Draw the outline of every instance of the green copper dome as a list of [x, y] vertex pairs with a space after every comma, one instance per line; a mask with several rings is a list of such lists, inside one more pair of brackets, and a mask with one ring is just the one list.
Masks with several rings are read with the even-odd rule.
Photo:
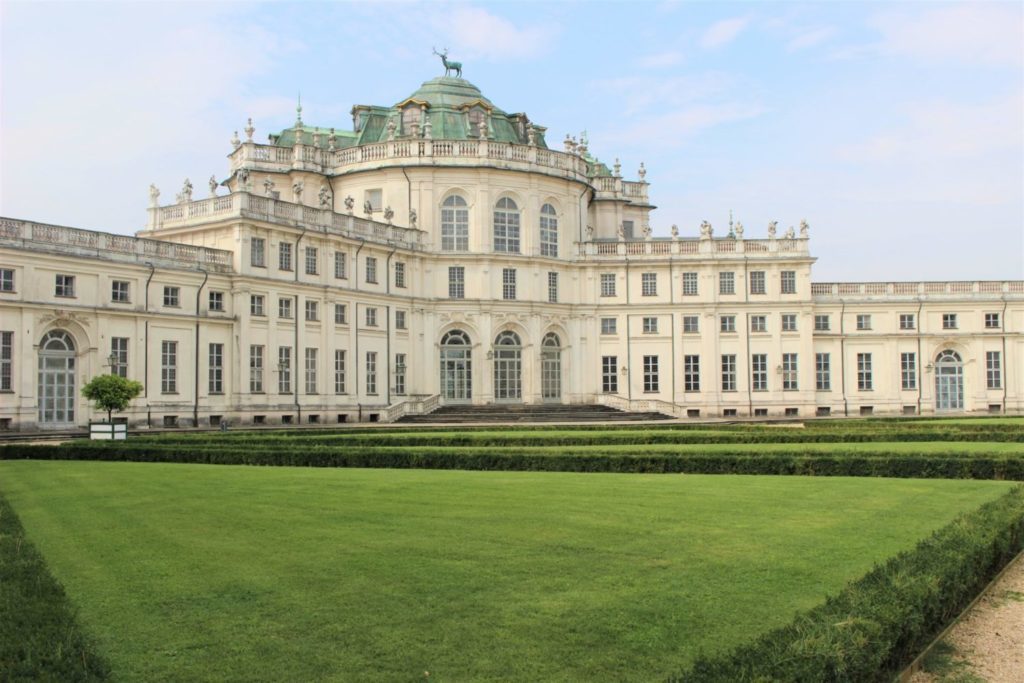
[[496, 108], [481, 92], [478, 87], [465, 79], [450, 77], [438, 77], [425, 82], [411, 95], [402, 102], [410, 100], [423, 101], [429, 104], [431, 108], [442, 108], [455, 109], [480, 101], [495, 112], [503, 114], [502, 110]]

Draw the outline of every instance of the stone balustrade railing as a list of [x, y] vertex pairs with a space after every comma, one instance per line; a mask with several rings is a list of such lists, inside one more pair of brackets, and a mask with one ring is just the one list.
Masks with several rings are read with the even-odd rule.
[[740, 254], [751, 255], [778, 255], [799, 256], [808, 255], [808, 238], [791, 238], [756, 240], [743, 240], [727, 238], [699, 239], [652, 238], [645, 240], [636, 239], [617, 241], [609, 240], [591, 241], [579, 243], [580, 255], [583, 260], [620, 259], [627, 257], [656, 257], [677, 256], [702, 258]]
[[438, 160], [451, 161], [465, 160], [476, 165], [489, 165], [504, 168], [521, 164], [525, 170], [538, 170], [563, 176], [570, 173], [578, 181], [591, 183], [602, 198], [617, 197], [640, 203], [648, 202], [648, 183], [641, 181], [625, 181], [618, 177], [588, 177], [588, 162], [578, 155], [528, 145], [482, 140], [447, 140], [400, 139], [392, 141], [375, 143], [334, 150], [327, 150], [307, 145], [283, 147], [245, 142], [230, 154], [232, 170], [244, 167], [275, 172], [297, 169], [335, 175], [358, 169], [361, 165], [395, 161], [402, 165], [435, 165]]
[[682, 408], [672, 403], [656, 399], [644, 399], [630, 400], [618, 395], [610, 394], [598, 394], [597, 399], [598, 404], [603, 405], [627, 412], [655, 412], [676, 417], [682, 417]]
[[79, 256], [144, 264], [151, 263], [159, 267], [195, 269], [199, 268], [213, 272], [232, 272], [232, 252], [223, 250], [162, 241], [31, 222], [7, 218], [0, 218], [0, 245], [10, 245], [25, 249], [56, 252]]
[[966, 281], [926, 282], [871, 282], [849, 283], [811, 283], [812, 296], [821, 298], [866, 297], [877, 296], [932, 296], [973, 294], [982, 295], [1024, 294], [1024, 281]]
[[440, 394], [435, 394], [418, 398], [410, 398], [387, 407], [383, 412], [381, 416], [381, 421], [388, 423], [395, 422], [404, 415], [423, 414], [431, 412], [440, 406]]
[[410, 249], [423, 249], [425, 245], [422, 231], [369, 220], [352, 215], [337, 213], [329, 209], [322, 209], [255, 195], [245, 192], [237, 192], [229, 195], [151, 209], [151, 219], [150, 228], [157, 230], [185, 226], [193, 221], [202, 220], [241, 217], [287, 224], [308, 229]]

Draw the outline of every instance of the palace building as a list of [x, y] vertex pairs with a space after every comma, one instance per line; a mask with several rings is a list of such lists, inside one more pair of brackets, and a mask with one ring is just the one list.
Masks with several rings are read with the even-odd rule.
[[226, 179], [210, 178], [208, 198], [195, 197], [189, 181], [171, 204], [151, 186], [148, 224], [134, 237], [0, 218], [0, 427], [12, 429], [77, 427], [100, 417], [81, 396], [81, 386], [97, 374], [114, 373], [141, 381], [146, 389], [125, 414], [133, 425], [298, 424], [397, 419], [448, 404], [534, 403], [597, 404], [682, 417], [727, 417], [1020, 412], [1024, 405], [1024, 281], [814, 283], [808, 225], [753, 236], [738, 223], [716, 232], [707, 224], [652, 237], [650, 187], [642, 164], [633, 181], [591, 156], [585, 137], [555, 142], [524, 113], [504, 112], [462, 77], [433, 78], [394, 106], [353, 106], [351, 130], [308, 125], [302, 120], [258, 144], [252, 122], [233, 139]]

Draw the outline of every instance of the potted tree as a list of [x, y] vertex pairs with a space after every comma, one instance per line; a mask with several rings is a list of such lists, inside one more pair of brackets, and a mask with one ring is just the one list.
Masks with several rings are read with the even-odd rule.
[[138, 396], [144, 388], [140, 382], [112, 374], [96, 376], [83, 387], [82, 391], [84, 398], [94, 402], [96, 409], [108, 411], [108, 420], [104, 422], [90, 422], [90, 438], [105, 440], [124, 440], [127, 435], [127, 424], [116, 424], [112, 423], [112, 413], [122, 411], [129, 405], [130, 401]]

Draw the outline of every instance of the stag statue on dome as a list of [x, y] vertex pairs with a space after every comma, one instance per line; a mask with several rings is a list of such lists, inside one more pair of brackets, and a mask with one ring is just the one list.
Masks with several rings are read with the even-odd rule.
[[432, 48], [434, 54], [440, 57], [445, 68], [445, 77], [449, 76], [454, 71], [457, 78], [462, 78], [462, 64], [459, 62], [449, 61], [447, 58], [448, 52], [448, 48], [446, 48], [440, 53], [436, 51], [436, 48]]

